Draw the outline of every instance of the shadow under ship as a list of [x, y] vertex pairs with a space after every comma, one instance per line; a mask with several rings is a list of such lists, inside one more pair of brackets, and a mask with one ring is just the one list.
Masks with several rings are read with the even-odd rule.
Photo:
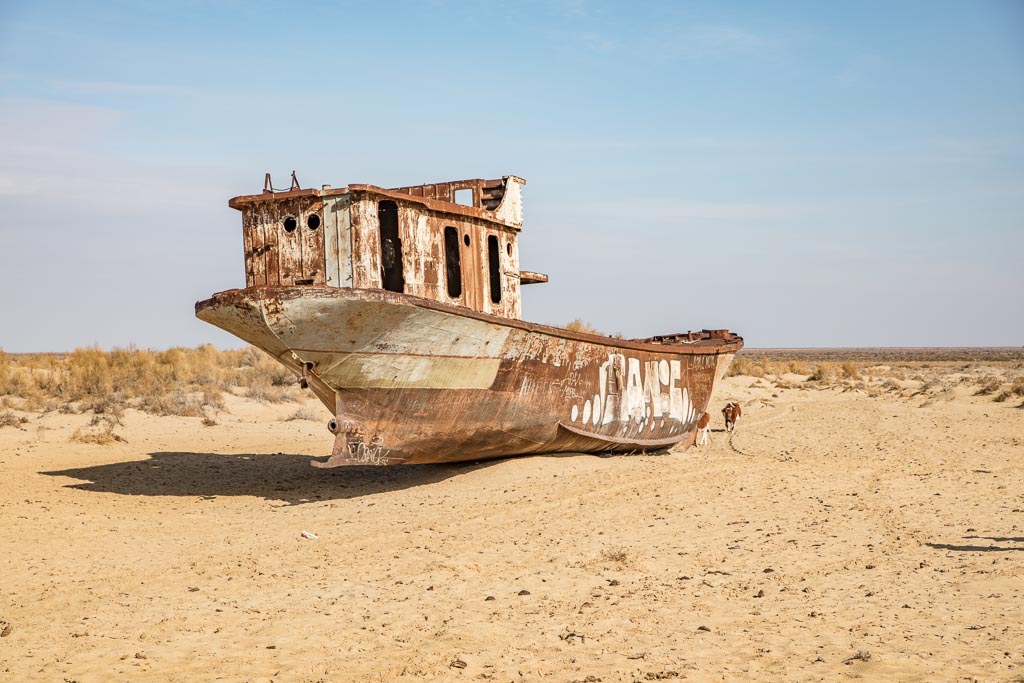
[[510, 175], [497, 180], [467, 180], [389, 189], [355, 183], [344, 188], [300, 189], [293, 175], [290, 191], [274, 191], [268, 174], [263, 194], [233, 197], [228, 205], [242, 212], [246, 288], [224, 291], [196, 304], [196, 315], [270, 354], [297, 375], [335, 415], [327, 427], [336, 436], [332, 454], [320, 467], [456, 462], [518, 455], [569, 452], [605, 453], [655, 451], [694, 443], [697, 422], [743, 340], [726, 330], [708, 330], [628, 340], [521, 321], [520, 286], [548, 281], [545, 275], [519, 269], [518, 235], [522, 228], [522, 179]]

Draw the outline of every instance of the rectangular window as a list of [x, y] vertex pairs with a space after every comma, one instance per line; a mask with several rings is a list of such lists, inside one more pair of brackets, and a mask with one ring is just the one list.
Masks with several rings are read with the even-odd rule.
[[461, 205], [470, 207], [474, 206], [474, 193], [473, 189], [468, 188], [464, 189], [455, 190], [454, 195], [454, 203]]
[[459, 242], [459, 232], [455, 227], [447, 226], [444, 230], [445, 270], [448, 295], [452, 298], [460, 298], [462, 293], [460, 243]]
[[488, 261], [489, 267], [490, 297], [493, 303], [501, 303], [500, 257], [498, 240], [496, 236], [490, 235], [488, 238]]

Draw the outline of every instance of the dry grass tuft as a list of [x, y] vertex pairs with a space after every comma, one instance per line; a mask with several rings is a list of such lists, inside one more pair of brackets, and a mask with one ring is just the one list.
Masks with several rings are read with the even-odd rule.
[[9, 357], [0, 347], [0, 394], [7, 394], [6, 390], [9, 379], [11, 362]]
[[24, 429], [22, 425], [30, 421], [28, 418], [23, 416], [20, 417], [10, 410], [7, 410], [0, 414], [0, 428], [9, 426], [19, 429]]
[[856, 366], [851, 363], [844, 363], [841, 367], [844, 378], [846, 378], [857, 381], [860, 381], [862, 378]]
[[221, 391], [214, 387], [209, 387], [199, 391], [190, 392], [178, 389], [165, 393], [156, 393], [142, 397], [139, 402], [139, 409], [155, 415], [166, 416], [205, 417], [208, 409], [217, 410], [225, 410], [225, 405]]
[[747, 376], [760, 378], [765, 376], [765, 369], [762, 365], [754, 363], [748, 359], [743, 357], [735, 357], [730, 365], [727, 376]]
[[309, 421], [320, 421], [320, 415], [314, 410], [307, 407], [304, 407], [297, 410], [291, 415], [282, 421], [294, 421], [298, 420]]
[[837, 378], [838, 374], [834, 365], [829, 362], [821, 362], [816, 365], [813, 371], [808, 378], [808, 381], [829, 384], [833, 383]]
[[125, 439], [111, 430], [97, 431], [88, 431], [80, 428], [72, 434], [71, 440], [79, 443], [99, 445], [107, 445], [118, 442], [125, 442]]
[[595, 327], [594, 327], [589, 323], [585, 322], [580, 319], [576, 319], [563, 326], [565, 330], [576, 332], [590, 334], [600, 334]]
[[975, 393], [976, 396], [990, 395], [999, 389], [1002, 384], [1001, 380], [991, 375], [988, 375], [981, 379], [981, 385]]
[[[993, 401], [998, 402], [1004, 402], [1013, 397], [1018, 396], [1024, 396], [1024, 376], [1017, 376], [1011, 383], [1009, 387], [1001, 392], [993, 398]], [[1002, 384], [997, 384], [995, 388], [999, 388]]]
[[71, 440], [80, 443], [100, 445], [107, 445], [119, 442], [126, 442], [125, 438], [114, 432], [115, 428], [123, 424], [120, 418], [109, 415], [94, 415], [88, 426], [77, 429], [71, 436]]
[[794, 360], [790, 360], [787, 365], [788, 372], [792, 374], [803, 375], [809, 375], [810, 371], [804, 366], [798, 362]]
[[245, 391], [244, 396], [262, 403], [277, 404], [298, 400], [297, 396], [292, 392], [279, 386], [272, 385], [268, 387], [252, 387]]
[[631, 556], [627, 548], [622, 547], [607, 548], [601, 552], [601, 560], [605, 562], [614, 563], [622, 565], [627, 565], [631, 563]]

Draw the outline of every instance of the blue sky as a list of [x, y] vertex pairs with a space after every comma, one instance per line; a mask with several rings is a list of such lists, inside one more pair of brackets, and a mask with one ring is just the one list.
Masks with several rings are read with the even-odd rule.
[[193, 318], [193, 301], [244, 283], [239, 214], [226, 207], [228, 197], [260, 191], [267, 170], [282, 185], [293, 168], [304, 186], [365, 182], [385, 186], [511, 174], [526, 177], [526, 225], [520, 239], [523, 268], [549, 273], [552, 282], [525, 289], [523, 318], [553, 324], [583, 317], [605, 332], [635, 336], [720, 326], [734, 329], [752, 346], [1022, 345], [1024, 335], [1024, 2], [785, 3], [475, 3], [17, 2], [0, 1], [0, 336], [7, 351], [62, 350], [93, 343], [111, 346], [236, 345], [235, 339]]

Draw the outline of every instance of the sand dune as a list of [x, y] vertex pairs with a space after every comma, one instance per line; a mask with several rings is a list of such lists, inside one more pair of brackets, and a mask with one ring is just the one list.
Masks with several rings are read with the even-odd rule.
[[197, 419], [126, 412], [123, 443], [104, 446], [69, 442], [69, 435], [89, 418], [55, 413], [0, 431], [0, 519], [0, 628], [0, 681], [204, 680], [549, 680], [554, 681], [755, 680], [1024, 680], [1024, 412], [1011, 401], [996, 403], [955, 380], [916, 391], [813, 390], [733, 376], [716, 392], [716, 409], [733, 398], [745, 406], [737, 433], [727, 436], [716, 414], [710, 446], [656, 456], [538, 457], [454, 466], [313, 470], [308, 455], [325, 453], [331, 442], [320, 421], [278, 421], [296, 407], [270, 407], [232, 396], [218, 426], [202, 427]]

